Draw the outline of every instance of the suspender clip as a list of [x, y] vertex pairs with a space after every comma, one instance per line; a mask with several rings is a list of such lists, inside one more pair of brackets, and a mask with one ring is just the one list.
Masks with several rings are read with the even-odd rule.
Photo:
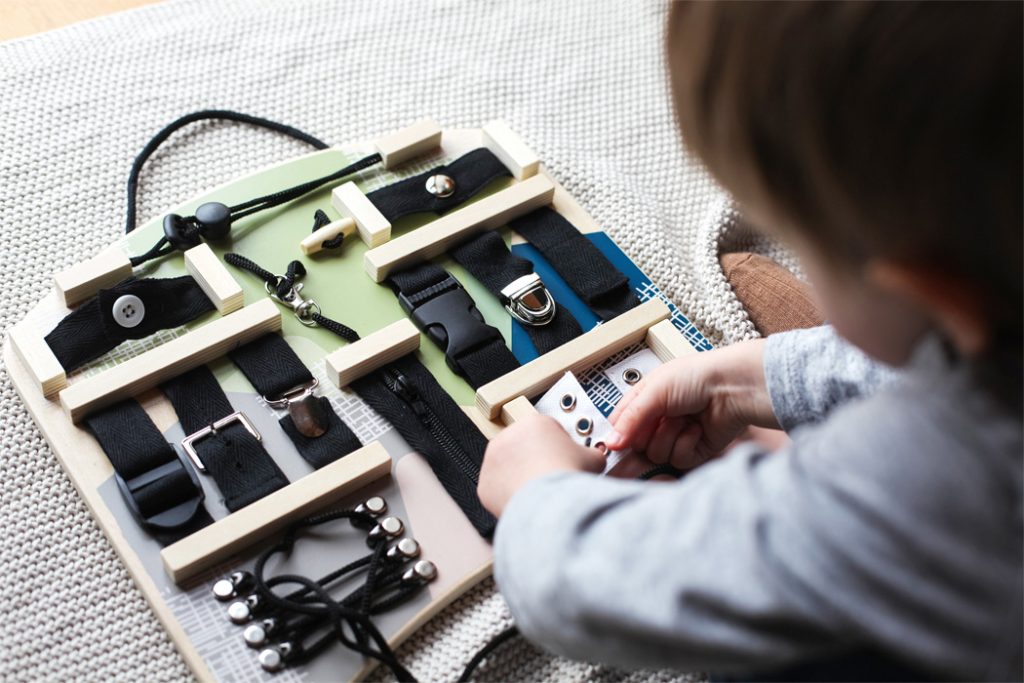
[[[172, 449], [178, 457], [146, 472], [127, 480], [115, 471], [115, 479], [119, 489], [131, 513], [138, 523], [145, 528], [161, 531], [172, 531], [190, 523], [201, 508], [204, 498], [204, 493], [196, 473], [190, 464], [186, 462], [182, 453], [171, 445]], [[177, 501], [165, 509], [154, 512], [144, 510], [137, 496], [145, 489], [155, 485], [155, 491], [174, 489]]]
[[296, 428], [303, 436], [314, 438], [321, 436], [326, 432], [329, 425], [329, 419], [322, 402], [313, 394], [313, 390], [318, 386], [318, 381], [315, 377], [311, 381], [290, 389], [275, 397], [263, 397], [269, 406], [276, 409], [286, 409], [291, 417]]
[[424, 291], [408, 296], [399, 291], [398, 296], [400, 305], [418, 327], [422, 330], [441, 348], [445, 350], [446, 363], [453, 371], [461, 376], [466, 375], [461, 366], [461, 359], [464, 354], [496, 339], [502, 340], [501, 333], [485, 322], [474, 301], [457, 280], [449, 275], [445, 280]]
[[556, 310], [556, 304], [541, 279], [535, 272], [518, 278], [502, 288], [500, 298], [507, 311], [517, 320], [526, 325], [535, 326], [545, 326], [553, 320]]
[[237, 411], [185, 437], [181, 443], [183, 449], [199, 472], [205, 473], [207, 470], [196, 450], [194, 444], [198, 441], [217, 434], [219, 430], [235, 422], [239, 422], [255, 440], [260, 441], [262, 436], [242, 411]]

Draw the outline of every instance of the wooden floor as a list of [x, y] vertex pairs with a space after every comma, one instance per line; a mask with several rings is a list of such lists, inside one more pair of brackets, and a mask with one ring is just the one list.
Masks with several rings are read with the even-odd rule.
[[0, 0], [0, 41], [21, 37], [57, 28], [80, 21], [148, 4], [152, 4], [155, 0]]

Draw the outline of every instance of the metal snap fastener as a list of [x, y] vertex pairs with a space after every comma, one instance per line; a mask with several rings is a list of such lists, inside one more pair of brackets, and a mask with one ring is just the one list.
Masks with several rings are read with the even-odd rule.
[[642, 379], [642, 374], [637, 368], [626, 368], [622, 373], [622, 380], [629, 385], [634, 385]]
[[566, 412], [570, 412], [576, 407], [576, 396], [571, 393], [565, 393], [561, 398], [559, 404], [562, 410]]
[[244, 601], [237, 601], [230, 604], [227, 611], [229, 619], [232, 623], [241, 625], [250, 621], [252, 617], [252, 612], [250, 606]]
[[436, 174], [429, 177], [426, 182], [425, 187], [429, 193], [438, 198], [446, 198], [452, 195], [455, 191], [455, 181], [449, 176], [442, 174]]
[[215, 598], [220, 601], [227, 601], [235, 597], [235, 584], [229, 579], [220, 579], [213, 585], [212, 592]]
[[585, 417], [578, 420], [575, 425], [575, 431], [582, 436], [588, 436], [593, 430], [593, 423], [591, 419]]
[[393, 559], [410, 559], [418, 557], [420, 553], [420, 546], [416, 540], [409, 538], [404, 538], [387, 550], [387, 557]]
[[267, 634], [262, 624], [252, 624], [245, 629], [243, 633], [243, 638], [247, 646], [256, 649], [263, 647], [268, 641]]
[[139, 325], [143, 321], [145, 314], [145, 306], [140, 298], [134, 295], [126, 294], [115, 300], [112, 310], [112, 314], [115, 322], [119, 325], [125, 328], [133, 328]]
[[270, 647], [259, 652], [258, 659], [261, 666], [265, 671], [274, 672], [281, 670], [284, 666], [284, 659], [281, 652], [278, 648]]
[[387, 504], [385, 499], [380, 496], [373, 496], [356, 506], [355, 511], [371, 515], [375, 517], [384, 514], [387, 510]]

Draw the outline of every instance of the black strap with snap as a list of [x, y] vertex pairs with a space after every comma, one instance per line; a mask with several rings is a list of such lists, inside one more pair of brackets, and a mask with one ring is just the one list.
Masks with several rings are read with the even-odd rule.
[[182, 447], [198, 471], [212, 476], [224, 497], [225, 506], [231, 511], [239, 509], [288, 484], [288, 480], [263, 448], [260, 434], [243, 412], [234, 410], [216, 379], [207, 366], [200, 366], [160, 385], [174, 407], [186, 436], [182, 443]]
[[543, 207], [510, 222], [509, 227], [526, 239], [542, 253], [548, 262], [601, 320], [609, 320], [636, 306], [640, 303], [628, 280], [588, 238], [580, 232], [559, 213], [548, 207]]
[[473, 197], [495, 179], [512, 174], [493, 153], [482, 147], [469, 152], [448, 164], [437, 167], [369, 193], [367, 197], [387, 220], [392, 222], [403, 216], [419, 212], [442, 212], [453, 208]]
[[271, 333], [231, 351], [228, 355], [270, 407], [288, 410], [279, 423], [302, 457], [315, 468], [320, 468], [359, 448], [361, 443], [352, 431], [335, 413], [328, 398], [313, 394], [318, 382], [283, 338], [278, 333]]
[[44, 339], [65, 371], [71, 371], [113, 349], [126, 340], [144, 338], [160, 330], [177, 327], [213, 310], [215, 306], [191, 276], [167, 279], [141, 279], [129, 278], [108, 289], [102, 289], [91, 299], [66, 316]]
[[451, 255], [493, 294], [499, 299], [513, 318], [521, 323], [541, 355], [582, 334], [579, 324], [567, 310], [558, 308], [555, 301], [528, 260], [511, 253], [500, 235], [492, 231], [486, 231], [448, 251]]
[[212, 519], [203, 506], [204, 494], [195, 471], [183, 454], [169, 444], [137, 401], [128, 399], [91, 414], [85, 419], [85, 425], [102, 447], [115, 471], [115, 480], [129, 510], [140, 526], [165, 546], [211, 523]]
[[458, 281], [440, 266], [428, 261], [392, 274], [386, 279], [398, 296], [401, 307], [419, 328], [423, 330], [445, 353], [446, 362], [453, 371], [465, 378], [470, 385], [476, 388], [518, 367], [519, 363], [506, 345], [500, 332], [485, 322], [473, 300]]

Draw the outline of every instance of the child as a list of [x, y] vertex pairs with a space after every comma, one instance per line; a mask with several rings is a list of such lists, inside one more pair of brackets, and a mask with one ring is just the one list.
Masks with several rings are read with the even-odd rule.
[[[654, 462], [695, 469], [676, 484], [597, 478], [603, 461], [596, 451], [575, 445], [549, 417], [510, 426], [489, 445], [478, 494], [500, 519], [495, 536], [495, 577], [523, 634], [555, 653], [625, 666], [662, 666], [758, 677], [1015, 679], [1022, 677], [1022, 203], [1022, 4], [835, 3], [674, 5], [669, 22], [668, 58], [677, 113], [685, 141], [760, 229], [786, 242], [800, 259], [833, 326], [786, 333], [670, 362], [642, 380], [614, 411], [612, 448], [632, 447]], [[718, 456], [746, 425], [784, 428], [792, 444], [770, 455], [747, 443]]]

